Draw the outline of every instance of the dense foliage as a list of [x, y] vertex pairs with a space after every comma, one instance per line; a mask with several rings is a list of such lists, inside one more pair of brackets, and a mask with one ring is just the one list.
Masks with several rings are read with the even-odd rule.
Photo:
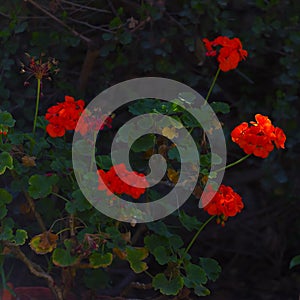
[[[273, 299], [292, 299], [297, 293], [299, 256], [293, 260], [289, 271], [290, 260], [300, 252], [299, 246], [300, 230], [297, 176], [300, 139], [299, 127], [300, 31], [299, 23], [300, 5], [298, 1], [270, 1], [140, 0], [93, 1], [39, 0], [13, 0], [0, 3], [0, 127], [1, 132], [9, 131], [9, 135], [1, 135], [8, 145], [1, 145], [0, 164], [0, 176], [1, 220], [0, 240], [20, 245], [28, 244], [21, 249], [48, 270], [39, 274], [51, 284], [47, 272], [61, 279], [66, 291], [73, 289], [75, 281], [81, 283], [79, 294], [85, 289], [95, 291], [101, 289], [108, 293], [116, 286], [115, 293], [133, 293], [117, 283], [123, 275], [124, 261], [138, 274], [153, 266], [152, 285], [163, 294], [174, 295], [181, 291], [181, 300], [191, 292], [203, 296], [209, 293], [206, 283], [217, 279], [221, 269], [213, 257], [224, 263], [224, 272], [220, 280], [223, 284], [207, 284], [223, 296], [231, 281], [243, 280], [241, 286], [237, 285], [233, 293], [242, 299], [269, 296]], [[93, 209], [77, 187], [72, 174], [70, 132], [60, 139], [73, 125], [65, 121], [60, 127], [53, 121], [47, 135], [45, 116], [49, 108], [57, 105], [70, 95], [87, 103], [107, 87], [128, 79], [146, 76], [158, 76], [171, 78], [189, 85], [205, 96], [218, 67], [215, 59], [205, 55], [207, 49], [201, 39], [212, 40], [218, 36], [239, 37], [249, 54], [236, 70], [220, 74], [211, 96], [214, 106], [224, 124], [224, 132], [229, 141], [232, 129], [244, 121], [253, 120], [256, 113], [266, 115], [287, 134], [286, 151], [274, 151], [265, 159], [251, 157], [236, 170], [228, 172], [225, 182], [238, 188], [245, 202], [245, 215], [241, 214], [230, 226], [212, 228], [190, 255], [184, 251], [193, 233], [203, 226], [195, 212], [195, 204], [187, 205], [186, 210], [161, 222], [141, 226], [118, 224]], [[131, 115], [162, 109], [160, 104], [147, 99], [120, 110], [115, 114], [125, 120]], [[10, 277], [11, 254], [19, 258], [21, 254], [2, 245], [1, 268], [2, 282], [13, 281]], [[41, 94], [37, 121], [32, 132], [36, 104], [37, 80], [32, 71], [32, 57], [41, 58]], [[102, 131], [102, 138], [110, 140], [119, 124], [116, 116]], [[108, 173], [112, 166], [105, 148], [97, 160], [97, 165]], [[243, 151], [230, 142], [228, 161], [232, 162], [241, 157]], [[146, 151], [153, 143], [152, 136], [135, 145], [136, 153]], [[134, 281], [149, 282], [149, 277], [131, 275], [127, 279], [127, 286]], [[175, 168], [169, 170], [168, 179], [172, 184], [178, 175]], [[132, 284], [132, 288], [143, 288], [146, 295], [153, 296], [144, 285]], [[204, 153], [201, 163], [209, 167], [209, 156]], [[116, 273], [103, 272], [111, 263]], [[171, 151], [172, 159], [176, 161], [176, 152]], [[40, 260], [41, 254], [52, 259]], [[192, 127], [191, 120], [186, 119], [186, 125]], [[150, 197], [158, 197], [155, 190]], [[204, 212], [199, 212], [199, 216], [206, 216]], [[246, 282], [254, 286], [245, 286]]]

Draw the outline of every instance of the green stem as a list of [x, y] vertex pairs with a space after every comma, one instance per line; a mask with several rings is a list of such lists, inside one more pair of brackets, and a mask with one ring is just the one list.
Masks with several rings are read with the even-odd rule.
[[153, 279], [155, 277], [147, 271], [144, 271], [145, 273], [146, 274], [151, 278]]
[[37, 87], [36, 104], [34, 120], [33, 129], [32, 133], [34, 134], [36, 129], [37, 118], [38, 114], [39, 104], [41, 88], [41, 79], [38, 78], [37, 81]]
[[205, 104], [206, 104], [210, 96], [215, 85], [215, 84], [220, 72], [220, 68], [219, 67], [215, 75], [212, 83], [210, 87], [206, 97], [205, 100]]
[[70, 202], [68, 199], [54, 192], [50, 193], [61, 199], [67, 202]]
[[211, 220], [215, 218], [215, 216], [211, 216], [207, 221], [203, 223], [194, 236], [185, 250], [185, 252], [183, 253], [187, 254], [192, 246], [193, 246], [194, 242], [195, 242], [199, 235], [206, 226]]
[[213, 172], [217, 172], [227, 169], [236, 165], [247, 159], [251, 154], [247, 154], [247, 155], [236, 161], [228, 165], [218, 169], [215, 171]]

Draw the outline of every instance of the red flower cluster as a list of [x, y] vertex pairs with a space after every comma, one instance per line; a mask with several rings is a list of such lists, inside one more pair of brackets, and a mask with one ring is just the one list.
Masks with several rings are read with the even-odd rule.
[[[122, 194], [126, 194], [133, 197], [135, 199], [137, 199], [145, 192], [146, 188], [140, 188], [133, 186], [129, 185], [122, 180], [122, 178], [128, 180], [133, 183], [135, 179], [132, 175], [138, 175], [142, 183], [143, 181], [147, 187], [148, 185], [144, 174], [136, 172], [129, 172], [126, 168], [124, 164], [120, 164], [114, 166], [110, 168], [110, 170], [106, 172], [102, 170], [98, 170], [98, 173], [101, 178], [103, 182], [99, 180], [99, 184], [98, 189], [101, 191], [107, 190], [107, 195], [117, 194], [121, 195]], [[116, 170], [121, 174], [121, 178], [117, 175]]]
[[[89, 115], [86, 109], [85, 111], [82, 115], [80, 120], [76, 128], [76, 132], [80, 132], [82, 136], [86, 135], [87, 131], [91, 129], [97, 132], [100, 130], [103, 130], [106, 125], [108, 128], [112, 128], [111, 124], [113, 119], [109, 116], [103, 116], [99, 118], [98, 118], [93, 115]], [[101, 127], [100, 125], [104, 119], [103, 125], [102, 123]]]
[[204, 199], [212, 193], [216, 194], [213, 197], [207, 205], [203, 209], [209, 214], [218, 216], [217, 221], [224, 226], [224, 222], [228, 219], [226, 218], [234, 216], [238, 213], [243, 209], [244, 205], [240, 196], [240, 195], [233, 191], [232, 187], [221, 185], [216, 193], [214, 192], [211, 186], [208, 187], [208, 192], [206, 192], [206, 196]]
[[[210, 42], [207, 38], [202, 39], [207, 50], [206, 56], [216, 56], [218, 55], [217, 59], [219, 63], [219, 67], [224, 73], [237, 67], [239, 62], [247, 57], [248, 54], [246, 50], [242, 49], [242, 45], [241, 41], [237, 38], [230, 39], [224, 36], [220, 36]], [[213, 49], [218, 46], [222, 46], [219, 50]]]
[[246, 154], [253, 154], [258, 157], [264, 158], [268, 157], [269, 153], [274, 149], [274, 143], [277, 148], [284, 148], [286, 137], [282, 129], [273, 126], [270, 119], [266, 116], [260, 114], [256, 114], [255, 117], [256, 122], [250, 122], [253, 126], [249, 126], [247, 122], [243, 122], [232, 130], [231, 135], [232, 141], [236, 143], [244, 150]]
[[0, 135], [2, 135], [6, 136], [8, 132], [8, 128], [5, 126], [0, 125]]
[[48, 109], [45, 117], [49, 122], [46, 128], [48, 134], [52, 137], [61, 137], [65, 135], [66, 130], [74, 130], [80, 116], [84, 109], [85, 102], [82, 100], [75, 101], [73, 97], [69, 96], [65, 96], [65, 102], [58, 103], [58, 104], [53, 106]]

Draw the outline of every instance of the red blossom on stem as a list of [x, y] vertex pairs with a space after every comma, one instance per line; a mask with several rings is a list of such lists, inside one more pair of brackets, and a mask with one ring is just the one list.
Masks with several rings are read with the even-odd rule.
[[250, 122], [250, 126], [247, 122], [243, 122], [232, 130], [231, 135], [232, 141], [236, 143], [243, 149], [246, 154], [252, 154], [258, 157], [264, 158], [268, 157], [269, 153], [274, 149], [274, 144], [278, 149], [285, 147], [286, 136], [281, 128], [273, 126], [270, 119], [266, 116], [260, 114], [256, 114], [255, 117], [256, 122], [252, 121]]
[[239, 62], [243, 60], [248, 56], [248, 52], [242, 48], [242, 44], [240, 40], [236, 38], [231, 39], [225, 36], [220, 36], [210, 42], [207, 38], [202, 39], [207, 50], [206, 55], [209, 56], [216, 56], [219, 63], [219, 68], [224, 72], [237, 68]]
[[[130, 182], [134, 183], [136, 179], [135, 175], [139, 176], [139, 180], [145, 183], [146, 187], [148, 184], [144, 174], [136, 172], [131, 172], [127, 170], [125, 164], [117, 164], [119, 165], [112, 166], [109, 171], [106, 172], [102, 170], [98, 170], [98, 175], [101, 176], [102, 182], [100, 179], [98, 189], [101, 191], [106, 191], [107, 195], [117, 194], [119, 195], [126, 194], [134, 198], [134, 199], [138, 199], [141, 195], [145, 193], [146, 188], [141, 188], [129, 185], [122, 180], [126, 178]], [[116, 172], [116, 168], [119, 174], [122, 174], [120, 178]]]
[[47, 110], [45, 117], [49, 122], [46, 128], [47, 133], [52, 137], [61, 137], [65, 135], [66, 130], [74, 130], [82, 112], [83, 112], [85, 103], [83, 100], [79, 100], [75, 101], [74, 97], [69, 96], [65, 96], [65, 102], [58, 103], [58, 104], [51, 107]]
[[[210, 201], [203, 208], [207, 213], [213, 216], [218, 216], [217, 221], [219, 223], [223, 226], [225, 225], [225, 221], [230, 217], [234, 216], [241, 211], [244, 207], [241, 196], [235, 192], [233, 190], [230, 186], [221, 185], [216, 193], [211, 186], [208, 186], [208, 191], [206, 191], [202, 201], [205, 205], [206, 201], [204, 200], [209, 199]], [[211, 199], [209, 198], [213, 193], [214, 195]]]

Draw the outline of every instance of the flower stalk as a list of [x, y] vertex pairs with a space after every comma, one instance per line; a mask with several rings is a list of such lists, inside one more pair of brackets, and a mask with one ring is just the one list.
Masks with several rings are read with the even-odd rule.
[[37, 91], [36, 100], [35, 113], [33, 127], [32, 133], [35, 134], [37, 121], [39, 105], [41, 90], [41, 79], [39, 78], [37, 78]]

